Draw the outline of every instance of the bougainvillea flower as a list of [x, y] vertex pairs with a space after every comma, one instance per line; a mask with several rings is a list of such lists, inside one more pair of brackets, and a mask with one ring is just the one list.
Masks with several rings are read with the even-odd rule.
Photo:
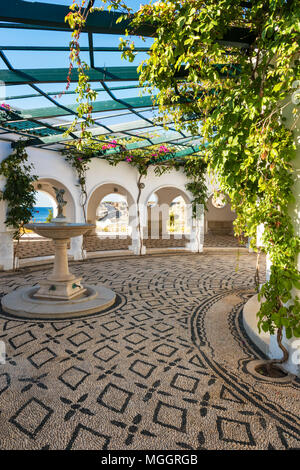
[[11, 110], [11, 106], [10, 105], [5, 103], [1, 103], [0, 106], [2, 108], [9, 110]]
[[161, 145], [159, 148], [159, 153], [166, 153], [170, 150], [164, 145]]

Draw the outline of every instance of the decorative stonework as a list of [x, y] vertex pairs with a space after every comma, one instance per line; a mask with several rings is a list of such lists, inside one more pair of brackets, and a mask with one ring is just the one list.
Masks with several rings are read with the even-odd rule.
[[[176, 449], [180, 450], [213, 449], [291, 449], [300, 447], [299, 396], [300, 381], [279, 385], [254, 378], [247, 371], [248, 361], [261, 358], [260, 353], [248, 339], [243, 328], [241, 315], [242, 307], [253, 293], [254, 255], [241, 255], [238, 261], [235, 256], [221, 254], [195, 256], [183, 255], [108, 261], [91, 261], [71, 266], [75, 275], [81, 274], [86, 282], [98, 282], [115, 289], [124, 301], [112, 311], [86, 319], [39, 322], [0, 318], [0, 337], [7, 345], [7, 359], [0, 372], [0, 405], [2, 425], [0, 436], [2, 449], [129, 449]], [[17, 275], [1, 274], [0, 279], [2, 294], [24, 285], [32, 285], [38, 278], [47, 276], [47, 271], [31, 272], [25, 270]]]

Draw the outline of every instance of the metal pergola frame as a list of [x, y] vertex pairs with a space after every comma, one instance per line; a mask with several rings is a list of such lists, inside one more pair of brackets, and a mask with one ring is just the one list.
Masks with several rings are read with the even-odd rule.
[[[156, 124], [152, 118], [144, 115], [155, 108], [150, 96], [135, 96], [123, 99], [117, 97], [115, 91], [139, 89], [137, 68], [133, 66], [111, 67], [98, 67], [95, 63], [95, 52], [105, 52], [122, 53], [116, 46], [93, 47], [93, 34], [104, 34], [117, 35], [124, 34], [130, 23], [130, 19], [117, 23], [121, 13], [104, 11], [95, 11], [89, 14], [83, 32], [88, 34], [88, 45], [80, 49], [89, 53], [90, 67], [88, 74], [90, 82], [98, 82], [102, 86], [93, 88], [99, 93], [106, 93], [110, 99], [97, 99], [93, 104], [93, 117], [95, 124], [90, 130], [94, 139], [102, 135], [110, 136], [115, 135], [126, 137], [136, 136], [141, 138], [139, 142], [126, 145], [127, 149], [145, 148], [152, 145], [167, 143], [179, 150], [172, 154], [172, 158], [178, 159], [198, 152], [200, 148], [201, 136], [192, 136], [187, 132], [179, 132], [171, 128], [167, 132]], [[63, 135], [67, 121], [53, 123], [53, 119], [57, 120], [63, 116], [77, 116], [76, 108], [79, 104], [64, 105], [57, 100], [60, 91], [45, 92], [40, 85], [66, 83], [68, 72], [68, 68], [16, 69], [7, 57], [6, 52], [17, 51], [35, 52], [39, 51], [64, 52], [70, 49], [66, 46], [13, 45], [0, 46], [0, 57], [6, 68], [0, 70], [0, 80], [8, 87], [19, 85], [28, 85], [34, 92], [21, 95], [11, 93], [5, 100], [14, 100], [30, 98], [43, 97], [52, 104], [46, 107], [21, 110], [6, 110], [1, 107], [0, 120], [1, 139], [15, 141], [18, 136], [27, 137], [27, 145], [60, 151], [66, 144], [70, 144], [72, 140], [78, 138], [80, 133], [76, 130], [67, 137]], [[0, 5], [0, 28], [11, 28], [29, 30], [61, 31], [71, 32], [64, 20], [69, 11], [68, 6], [38, 2], [31, 2], [20, 0], [11, 0]], [[248, 48], [255, 38], [249, 29], [232, 27], [220, 41], [228, 47]], [[239, 66], [234, 64], [221, 64], [216, 66], [221, 74], [226, 68], [226, 75], [239, 73]], [[145, 24], [133, 34], [155, 37], [155, 26]], [[117, 124], [108, 124], [107, 120], [126, 115], [138, 117], [138, 120]], [[73, 69], [70, 83], [77, 83], [78, 75], [77, 70]], [[141, 134], [155, 128], [156, 135], [152, 138]], [[137, 47], [136, 52], [147, 52], [150, 47]], [[185, 72], [183, 68], [178, 74], [178, 78], [184, 78]], [[103, 113], [109, 113], [105, 118], [105, 123], [97, 122], [103, 117]], [[75, 91], [64, 91], [64, 95], [74, 95]], [[251, 7], [250, 2], [240, 2], [245, 7]], [[110, 150], [105, 153], [109, 155], [118, 150]], [[126, 82], [116, 86], [115, 82]], [[110, 86], [110, 81], [115, 84]]]

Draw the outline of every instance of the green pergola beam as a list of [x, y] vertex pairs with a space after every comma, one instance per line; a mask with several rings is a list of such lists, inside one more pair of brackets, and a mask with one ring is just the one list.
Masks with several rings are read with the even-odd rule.
[[[29, 98], [33, 98], [42, 96], [38, 93], [34, 94], [14, 95], [9, 95], [5, 97], [5, 101], [22, 99]], [[138, 85], [127, 85], [129, 86], [124, 86], [110, 87], [110, 90], [115, 91], [120, 90], [118, 91], [123, 90], [135, 89], [142, 88]], [[77, 93], [74, 91], [64, 91], [60, 90], [58, 91], [52, 92], [48, 92], [46, 93], [50, 96], [57, 96], [61, 94], [66, 95], [73, 95]], [[97, 92], [106, 92], [106, 90], [102, 88], [92, 88]]]
[[[2, 21], [19, 23], [54, 28], [69, 31], [69, 26], [65, 23], [64, 18], [70, 11], [68, 6], [38, 2], [31, 2], [19, 0], [11, 0], [7, 2], [3, 2], [0, 6], [0, 20]], [[124, 34], [126, 29], [128, 29], [130, 24], [130, 19], [124, 20], [119, 23], [115, 23], [122, 13], [117, 12], [99, 11], [95, 11], [89, 14], [86, 24], [83, 31], [95, 33], [110, 34]], [[245, 28], [231, 27], [221, 40], [231, 43], [251, 44], [255, 38], [255, 35]], [[150, 36], [155, 36], [155, 26], [150, 24], [145, 24], [133, 33], [137, 35]]]
[[[19, 0], [11, 0], [0, 5], [0, 21], [13, 22], [55, 28], [62, 30], [70, 31], [69, 25], [64, 20], [66, 15], [70, 12], [69, 7], [64, 5], [36, 2], [30, 2]], [[124, 34], [131, 20], [123, 21], [120, 24], [116, 23], [117, 19], [122, 15], [118, 12], [99, 11], [95, 11], [89, 15], [88, 19], [83, 31], [96, 33], [109, 34]], [[143, 27], [143, 34], [152, 36], [155, 30], [151, 25]]]
[[[4, 82], [7, 85], [19, 85], [33, 83], [66, 83], [68, 74], [68, 68], [47, 68], [45, 69], [23, 69], [14, 71], [1, 69], [0, 72], [0, 80]], [[98, 81], [138, 81], [139, 77], [136, 66], [124, 66], [122, 67], [106, 67], [95, 69], [91, 69], [87, 72], [91, 82]], [[73, 69], [71, 78], [71, 82], [78, 82], [78, 74], [77, 69]]]
[[[153, 145], [157, 145], [165, 143], [169, 143], [179, 141], [183, 142], [178, 142], [178, 146], [179, 145], [183, 144], [197, 138], [199, 139], [202, 136], [193, 136], [189, 133], [185, 133], [185, 137], [180, 136], [178, 132], [166, 132], [157, 137], [152, 137], [154, 138], [149, 137], [145, 140], [132, 143], [124, 146], [127, 150], [131, 150], [145, 148]], [[118, 148], [114, 149], [111, 149], [105, 152], [105, 156], [108, 156], [112, 154], [118, 153]]]
[[[146, 140], [127, 145], [125, 144], [122, 149], [131, 150], [145, 148], [150, 147], [153, 145], [157, 145], [165, 143], [168, 144], [172, 144], [176, 146], [183, 145], [181, 141], [183, 137], [175, 136], [175, 133], [165, 133], [163, 136], [150, 139], [151, 141]], [[200, 135], [196, 136], [192, 136], [185, 139], [185, 144], [195, 140], [195, 144], [187, 146], [185, 149], [170, 153], [169, 155], [170, 159], [173, 159], [175, 155], [180, 158], [187, 155], [190, 155], [190, 152], [195, 153], [195, 149], [199, 150], [200, 147], [197, 145], [202, 137]], [[98, 158], [105, 158], [120, 151], [116, 148], [105, 152], [103, 155], [94, 155]], [[161, 154], [161, 158], [164, 159], [165, 154]]]
[[[66, 83], [68, 72], [68, 68], [50, 68], [46, 69], [28, 69], [12, 70], [0, 69], [0, 80], [4, 82], [7, 85], [18, 85], [36, 83]], [[91, 68], [88, 72], [89, 80], [92, 82], [98, 81], [102, 82], [121, 81], [139, 81], [139, 75], [135, 66], [124, 66], [122, 67], [99, 67]], [[237, 64], [216, 64], [215, 67], [222, 76], [234, 76], [240, 72], [240, 66]], [[176, 78], [183, 79], [188, 72], [183, 65], [180, 70], [176, 73]], [[71, 82], [78, 82], [78, 73], [77, 69], [73, 69], [71, 78]]]
[[62, 28], [54, 27], [48, 27], [40, 25], [34, 25], [18, 23], [12, 23], [0, 22], [0, 28], [3, 29], [10, 29], [33, 30], [52, 31], [63, 32], [67, 32], [66, 27]]
[[[133, 97], [124, 99], [120, 102], [114, 100], [100, 101], [95, 101], [93, 104], [93, 113], [101, 112], [106, 111], [112, 111], [135, 108], [142, 108], [154, 106], [151, 97], [152, 96], [144, 96], [142, 97]], [[54, 106], [47, 107], [43, 108], [35, 108], [21, 111], [19, 115], [21, 119], [32, 119], [30, 118], [39, 119], [50, 118], [64, 116], [69, 115], [77, 110], [78, 104], [67, 105], [70, 112], [64, 109]]]
[[[99, 127], [89, 128], [89, 131], [94, 138], [101, 135], [114, 135], [127, 132], [134, 131], [149, 131], [149, 128], [156, 128], [155, 124], [151, 124], [141, 119], [134, 121], [128, 121], [123, 123], [115, 124], [110, 125], [110, 130], [105, 129], [107, 128]], [[61, 136], [48, 136], [43, 138], [28, 140], [28, 146], [41, 145], [55, 145], [60, 143], [69, 142], [75, 139], [69, 136], [65, 137]], [[79, 138], [80, 136], [80, 131], [74, 131], [75, 136]]]
[[[0, 46], [0, 50], [11, 51], [34, 51], [39, 52], [44, 51], [61, 52], [70, 51], [70, 48], [67, 46]], [[119, 47], [102, 47], [94, 46], [93, 48], [94, 52], [118, 52], [122, 53], [124, 49], [125, 50], [130, 50], [130, 47], [124, 47], [121, 51]], [[140, 52], [147, 52], [150, 50], [149, 47], [135, 47], [135, 51]], [[82, 46], [80, 49], [83, 52], [89, 52], [89, 47]]]

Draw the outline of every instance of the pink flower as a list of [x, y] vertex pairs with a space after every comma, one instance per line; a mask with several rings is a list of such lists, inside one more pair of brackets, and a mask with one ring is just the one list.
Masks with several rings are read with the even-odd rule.
[[117, 144], [117, 141], [115, 140], [113, 140], [109, 143], [108, 143], [106, 148], [116, 148]]
[[133, 157], [132, 155], [128, 155], [130, 156], [126, 157], [126, 161], [129, 162], [131, 162]]
[[1, 103], [0, 106], [2, 108], [9, 110], [11, 110], [11, 106], [10, 105], [5, 103]]
[[164, 145], [161, 145], [159, 148], [159, 153], [166, 153], [170, 150]]

